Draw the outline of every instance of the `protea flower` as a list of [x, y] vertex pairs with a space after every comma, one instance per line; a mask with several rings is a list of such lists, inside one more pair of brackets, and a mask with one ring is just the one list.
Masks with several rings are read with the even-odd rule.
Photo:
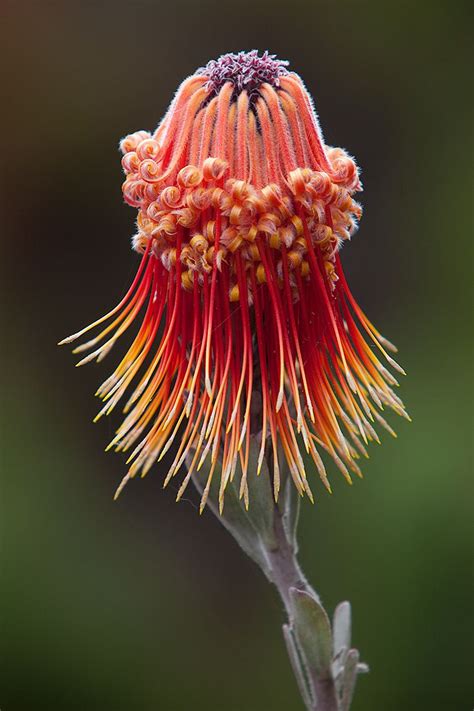
[[[91, 351], [78, 365], [104, 357], [127, 330], [136, 329], [133, 342], [118, 366], [97, 392], [104, 404], [96, 419], [110, 413], [126, 395], [125, 418], [108, 448], [129, 452], [130, 467], [116, 494], [137, 472], [144, 476], [176, 442], [176, 454], [164, 484], [188, 464], [177, 498], [181, 497], [192, 475], [207, 461], [201, 508], [205, 505], [213, 476], [220, 476], [219, 497], [222, 507], [225, 489], [239, 467], [240, 493], [248, 506], [248, 477], [258, 475], [265, 455], [271, 461], [274, 498], [278, 498], [283, 457], [298, 492], [312, 497], [304, 457], [313, 459], [324, 486], [331, 491], [320, 451], [328, 453], [347, 480], [361, 473], [357, 461], [369, 440], [378, 440], [375, 424], [393, 432], [380, 413], [386, 408], [406, 416], [402, 402], [391, 389], [397, 382], [380, 360], [403, 372], [387, 352], [395, 350], [360, 310], [344, 277], [339, 251], [355, 232], [362, 209], [352, 196], [362, 188], [356, 163], [343, 149], [326, 146], [311, 99], [300, 77], [272, 55], [254, 52], [224, 55], [185, 79], [155, 132], [138, 131], [122, 139], [125, 202], [139, 210], [133, 248], [142, 256], [138, 271], [128, 292], [112, 311], [63, 342], [69, 342], [106, 323], [100, 333], [73, 352]], [[248, 470], [250, 436], [260, 433], [257, 472]]]

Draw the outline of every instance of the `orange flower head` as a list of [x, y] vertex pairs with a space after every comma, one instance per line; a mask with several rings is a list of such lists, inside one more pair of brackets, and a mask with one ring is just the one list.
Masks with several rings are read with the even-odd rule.
[[[311, 497], [302, 450], [313, 460], [325, 487], [330, 490], [320, 450], [327, 452], [350, 483], [350, 472], [361, 475], [357, 462], [369, 440], [377, 440], [376, 423], [393, 432], [380, 413], [386, 407], [407, 418], [403, 405], [391, 388], [397, 381], [378, 359], [382, 357], [396, 370], [403, 372], [387, 352], [395, 350], [377, 331], [358, 306], [344, 278], [338, 250], [355, 232], [362, 208], [352, 197], [361, 187], [357, 166], [343, 149], [325, 146], [311, 99], [300, 77], [274, 56], [253, 52], [223, 55], [182, 82], [167, 113], [153, 134], [141, 130], [122, 139], [125, 201], [139, 210], [133, 248], [143, 256], [129, 291], [111, 312], [63, 342], [69, 342], [101, 324], [102, 331], [74, 352], [91, 351], [79, 364], [102, 359], [125, 332], [139, 324], [127, 353], [97, 393], [105, 403], [97, 417], [110, 413], [128, 392], [124, 420], [108, 448], [129, 452], [130, 468], [118, 490], [139, 471], [143, 476], [176, 443], [175, 459], [165, 478], [165, 485], [187, 461], [187, 471], [176, 498], [180, 499], [192, 474], [208, 463], [201, 507], [205, 505], [214, 474], [218, 470], [221, 507], [227, 483], [239, 472], [241, 494], [248, 506], [248, 477], [259, 473], [266, 453], [271, 464], [275, 500], [279, 493], [281, 463], [284, 458], [298, 492]], [[251, 436], [258, 441], [257, 471], [248, 471]]]

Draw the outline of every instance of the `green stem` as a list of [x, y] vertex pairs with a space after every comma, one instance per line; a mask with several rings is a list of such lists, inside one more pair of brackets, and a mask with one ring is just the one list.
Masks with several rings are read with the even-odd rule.
[[[278, 504], [274, 502], [271, 472], [273, 463], [265, 458], [260, 475], [255, 474], [260, 448], [260, 439], [251, 434], [248, 481], [250, 504], [248, 510], [240, 494], [241, 472], [237, 471], [231, 481], [227, 484], [224, 509], [220, 512], [219, 501], [219, 477], [215, 477], [209, 489], [208, 506], [249, 557], [254, 560], [266, 576], [276, 587], [282, 599], [288, 618], [288, 624], [283, 627], [284, 638], [301, 695], [308, 711], [339, 711], [337, 691], [332, 671], [333, 651], [333, 640], [329, 619], [321, 604], [319, 597], [309, 584], [298, 562], [296, 534], [300, 498], [287, 471], [283, 479]], [[206, 463], [201, 472], [192, 474], [193, 482], [202, 496], [211, 473], [211, 465]]]
[[[271, 576], [272, 581], [276, 587], [284, 604], [288, 617], [290, 628], [293, 620], [293, 608], [290, 593], [290, 589], [296, 589], [308, 593], [321, 605], [320, 598], [309, 584], [299, 564], [294, 550], [288, 541], [280, 511], [275, 506], [274, 529], [277, 546], [272, 550], [267, 551], [272, 571]], [[300, 657], [310, 692], [310, 706], [307, 698], [303, 698], [309, 711], [338, 711], [338, 704], [336, 690], [332, 674], [320, 674], [315, 670], [307, 667]]]

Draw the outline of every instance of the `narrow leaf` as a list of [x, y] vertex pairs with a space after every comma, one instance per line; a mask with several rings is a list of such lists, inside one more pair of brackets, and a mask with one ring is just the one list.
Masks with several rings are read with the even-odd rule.
[[355, 649], [350, 649], [347, 655], [346, 662], [344, 669], [342, 684], [342, 688], [341, 711], [349, 711], [353, 696], [357, 677], [357, 668], [359, 660], [359, 652]]
[[334, 647], [333, 651], [335, 658], [343, 650], [349, 650], [351, 643], [351, 607], [349, 602], [346, 601], [339, 604], [334, 612], [333, 625], [333, 643]]
[[297, 529], [299, 517], [301, 498], [289, 474], [284, 481], [278, 502], [278, 507], [281, 511], [285, 535], [295, 554], [298, 552], [297, 533]]
[[308, 682], [303, 671], [302, 662], [296, 646], [292, 630], [286, 623], [282, 628], [285, 642], [290, 661], [297, 683], [301, 696], [308, 711], [314, 711], [314, 704]]

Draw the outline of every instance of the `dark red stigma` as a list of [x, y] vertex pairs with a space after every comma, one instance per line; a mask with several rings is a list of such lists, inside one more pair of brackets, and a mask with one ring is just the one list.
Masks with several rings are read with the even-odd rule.
[[216, 60], [209, 61], [206, 66], [199, 69], [197, 73], [208, 77], [208, 88], [216, 95], [226, 82], [231, 82], [234, 86], [234, 96], [245, 90], [251, 98], [257, 94], [261, 85], [265, 82], [277, 88], [280, 83], [280, 77], [288, 74], [287, 66], [288, 62], [284, 60], [280, 60], [266, 51], [259, 57], [257, 49], [249, 52], [229, 53], [223, 55]]

